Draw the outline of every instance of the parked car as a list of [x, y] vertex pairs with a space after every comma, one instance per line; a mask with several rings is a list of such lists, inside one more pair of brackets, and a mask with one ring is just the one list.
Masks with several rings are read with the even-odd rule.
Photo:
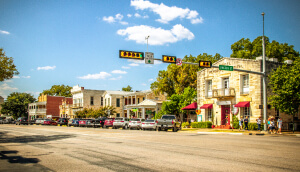
[[102, 127], [103, 129], [105, 121], [107, 118], [105, 117], [100, 117], [102, 118], [98, 118], [94, 120], [94, 127]]
[[105, 120], [103, 128], [106, 128], [114, 126], [113, 125], [113, 121], [114, 123], [115, 118], [106, 118], [106, 120]]
[[177, 119], [175, 115], [163, 115], [160, 120], [159, 118], [157, 121], [157, 129], [158, 131], [163, 130], [167, 131], [168, 129], [172, 129], [174, 133], [175, 132], [178, 132], [176, 131], [181, 130], [181, 124]]
[[129, 121], [130, 119], [126, 117], [118, 117], [117, 119], [116, 117], [113, 123], [113, 127], [111, 128], [115, 129], [119, 128], [128, 129], [129, 123]]
[[44, 120], [46, 119], [42, 118], [38, 118], [35, 120], [35, 124], [41, 125], [44, 124]]
[[77, 127], [79, 126], [79, 121], [82, 119], [78, 118], [73, 118], [75, 119], [70, 119], [68, 122], [68, 126], [72, 126]]
[[16, 125], [22, 125], [20, 124], [27, 125], [28, 125], [28, 118], [26, 117], [19, 117], [16, 121]]
[[57, 125], [61, 125], [60, 126], [64, 125], [68, 125], [68, 119], [66, 118], [59, 118], [57, 121]]
[[81, 119], [79, 122], [79, 127], [93, 127], [94, 123], [93, 125], [94, 120], [92, 119]]
[[145, 121], [145, 119], [137, 118], [132, 118], [134, 119], [130, 119], [129, 124], [129, 129], [133, 129], [134, 128], [139, 130], [140, 128], [141, 130], [141, 123]]
[[150, 129], [151, 130], [156, 130], [157, 125], [156, 120], [144, 120], [146, 121], [142, 122], [141, 129], [142, 127], [142, 130]]
[[44, 122], [43, 126], [44, 125], [56, 125], [57, 123], [57, 122], [51, 119], [45, 119]]
[[14, 119], [12, 118], [7, 118], [1, 121], [3, 122], [1, 123], [6, 124], [11, 124], [15, 123]]

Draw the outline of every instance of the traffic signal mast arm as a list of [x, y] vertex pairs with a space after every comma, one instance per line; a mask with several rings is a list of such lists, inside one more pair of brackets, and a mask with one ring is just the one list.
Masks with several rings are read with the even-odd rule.
[[[264, 73], [263, 72], [249, 71], [249, 70], [235, 69], [235, 68], [232, 70], [237, 71], [244, 72], [256, 74], [260, 75], [264, 75]], [[199, 65], [199, 63], [186, 62], [182, 61], [183, 64], [187, 64], [200, 66]], [[215, 68], [219, 68], [219, 66], [215, 66], [213, 65], [210, 67]], [[160, 59], [154, 58], [154, 60], [162, 61], [162, 59]]]

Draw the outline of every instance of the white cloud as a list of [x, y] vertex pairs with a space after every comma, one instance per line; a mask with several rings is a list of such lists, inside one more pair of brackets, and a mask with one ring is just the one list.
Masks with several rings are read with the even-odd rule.
[[11, 34], [7, 31], [0, 30], [0, 34], [4, 34], [8, 35]]
[[43, 67], [38, 67], [37, 70], [53, 70], [57, 67], [55, 66], [47, 66]]
[[150, 82], [154, 81], [154, 79], [150, 78], [152, 79], [147, 80]]
[[110, 73], [119, 74], [127, 74], [127, 72], [125, 71], [118, 70], [114, 70]]
[[125, 69], [129, 69], [131, 68], [127, 66], [123, 66], [120, 68]]
[[142, 17], [141, 16], [140, 14], [136, 13], [133, 15], [138, 18]]
[[31, 76], [20, 76], [22, 77], [18, 76], [13, 76], [14, 79], [24, 78], [27, 79], [31, 78]]
[[114, 16], [116, 17], [110, 16], [106, 17], [106, 16], [103, 17], [103, 21], [105, 21], [109, 23], [113, 23], [118, 22], [123, 25], [128, 25], [128, 22], [122, 21], [123, 17], [123, 15], [122, 15], [119, 13]]
[[118, 80], [122, 79], [122, 76], [120, 76], [116, 78], [110, 78], [110, 80]]
[[130, 18], [133, 16], [131, 14], [127, 14], [127, 17]]
[[192, 24], [203, 23], [203, 18], [201, 17], [199, 18], [191, 19], [191, 22]]
[[2, 90], [6, 90], [11, 91], [18, 90], [18, 88], [15, 88], [10, 86], [6, 83], [4, 83], [2, 84], [0, 89]]
[[22, 76], [22, 78], [28, 79], [32, 77], [30, 76]]
[[13, 87], [9, 85], [5, 82], [1, 85], [0, 86], [0, 94], [5, 100], [10, 93], [15, 91], [19, 89], [14, 87]]
[[[201, 18], [198, 18], [198, 20], [195, 20], [198, 16], [199, 15], [197, 11], [186, 8], [184, 9], [179, 7], [173, 6], [170, 7], [163, 4], [164, 3], [159, 4], [151, 3], [150, 1], [146, 0], [131, 0], [131, 6], [135, 7], [136, 10], [145, 10], [147, 9], [159, 15], [160, 17], [161, 18], [156, 20], [156, 21], [167, 24], [168, 22], [176, 19], [177, 18], [185, 18], [191, 20], [191, 21], [192, 24], [201, 23], [204, 21], [199, 19]], [[195, 21], [192, 22], [192, 19], [193, 20]]]
[[129, 66], [138, 66], [140, 65], [136, 63], [133, 63], [129, 64]]
[[146, 44], [145, 37], [146, 35], [150, 35], [150, 37], [148, 40], [149, 45], [162, 45], [170, 43], [174, 43], [179, 41], [183, 39], [187, 39], [190, 40], [194, 39], [194, 34], [180, 24], [176, 24], [171, 30], [166, 30], [161, 28], [157, 28], [149, 26], [144, 25], [128, 27], [125, 29], [121, 29], [117, 31], [117, 35], [118, 34], [122, 36], [126, 36], [127, 41], [128, 40], [132, 40], [139, 44]]
[[144, 83], [140, 84], [143, 86], [147, 86], [148, 85]]
[[90, 74], [80, 77], [77, 78], [81, 79], [106, 79], [106, 78], [111, 76], [112, 75], [106, 72], [101, 72], [97, 74]]
[[128, 62], [136, 63], [143, 64], [146, 62], [143, 60], [138, 60], [132, 59], [128, 59]]
[[13, 76], [14, 79], [19, 79], [21, 77], [17, 76]]

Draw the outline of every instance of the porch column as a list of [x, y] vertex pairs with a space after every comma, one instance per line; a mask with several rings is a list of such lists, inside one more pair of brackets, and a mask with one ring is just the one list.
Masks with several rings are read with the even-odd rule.
[[142, 118], [145, 119], [145, 107], [143, 107], [142, 110]]
[[133, 99], [131, 95], [131, 106], [133, 103]]
[[130, 112], [127, 106], [127, 118], [131, 117], [130, 116], [130, 113], [128, 112]]
[[135, 94], [135, 105], [137, 105], [137, 96]]

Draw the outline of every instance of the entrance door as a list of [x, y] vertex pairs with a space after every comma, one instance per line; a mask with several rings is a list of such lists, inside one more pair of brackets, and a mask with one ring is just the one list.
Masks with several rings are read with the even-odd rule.
[[221, 125], [230, 125], [230, 105], [221, 105]]

